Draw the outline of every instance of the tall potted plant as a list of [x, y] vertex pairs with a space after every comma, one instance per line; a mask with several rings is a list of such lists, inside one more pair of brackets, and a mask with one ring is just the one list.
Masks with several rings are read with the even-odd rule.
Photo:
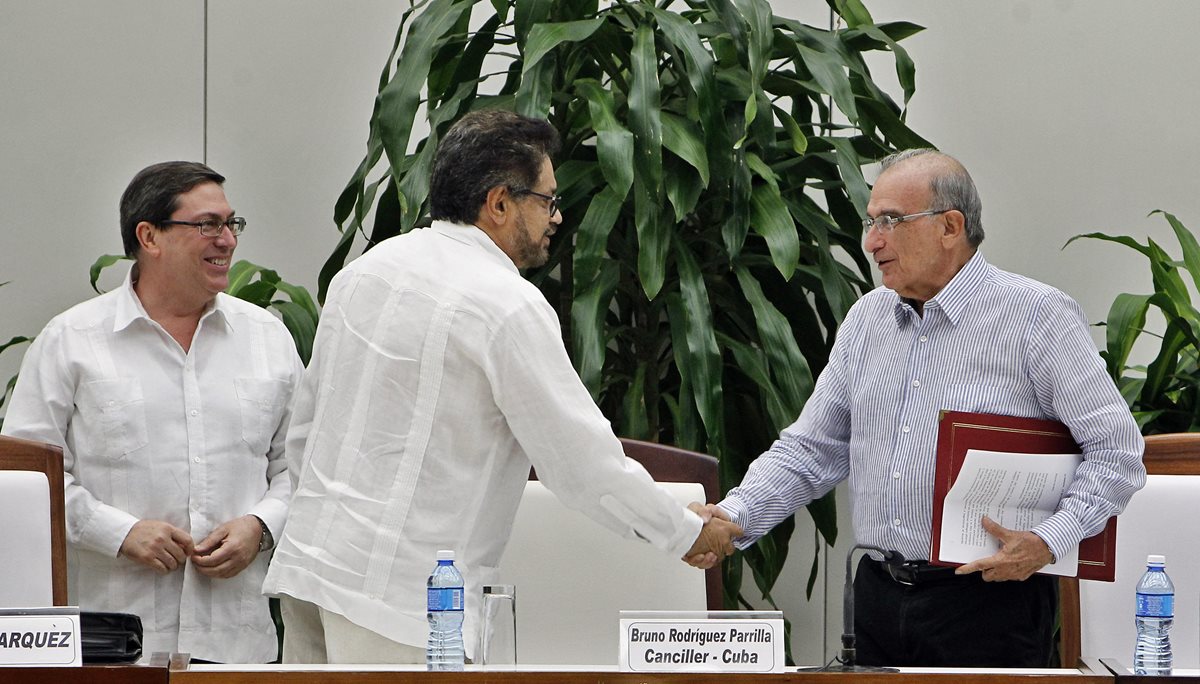
[[[774, 15], [767, 0], [688, 1], [492, 0], [489, 17], [471, 16], [480, 0], [427, 0], [406, 11], [382, 74], [364, 158], [335, 206], [341, 239], [320, 273], [319, 297], [365, 236], [367, 246], [426, 223], [429, 173], [436, 145], [448, 126], [472, 108], [504, 107], [552, 121], [565, 143], [556, 167], [563, 217], [548, 264], [527, 274], [556, 306], [577, 370], [618, 433], [718, 455], [725, 488], [739, 481], [749, 463], [798, 414], [826, 362], [836, 328], [853, 300], [872, 286], [869, 264], [861, 250], [861, 226], [869, 192], [860, 167], [896, 149], [929, 144], [905, 125], [904, 110], [875, 83], [863, 55], [871, 50], [891, 50], [906, 103], [914, 89], [914, 65], [898, 41], [922, 29], [907, 22], [876, 24], [859, 0], [829, 1], [842, 28], [826, 30]], [[794, 523], [782, 524], [745, 555], [766, 600], [786, 557]], [[820, 535], [831, 544], [837, 532], [832, 496], [809, 506]], [[743, 563], [726, 564], [727, 602], [737, 602]], [[428, 121], [428, 137], [413, 140], [418, 115]], [[818, 543], [808, 590], [816, 577]]]
[[[1097, 239], [1125, 245], [1147, 257], [1154, 287], [1151, 294], [1122, 293], [1113, 301], [1106, 323], [1106, 347], [1101, 353], [1111, 375], [1129, 404], [1142, 432], [1146, 435], [1200, 431], [1200, 313], [1193, 303], [1188, 283], [1200, 290], [1200, 244], [1190, 230], [1172, 214], [1160, 210], [1151, 213], [1162, 215], [1170, 225], [1182, 252], [1182, 261], [1178, 260], [1151, 238], [1144, 245], [1131, 236], [1094, 233], [1074, 236], [1067, 244], [1081, 238]], [[1157, 338], [1158, 350], [1148, 364], [1130, 363], [1130, 356], [1136, 342], [1144, 337]], [[1161, 334], [1146, 330], [1146, 317], [1151, 306], [1159, 310], [1166, 324]]]

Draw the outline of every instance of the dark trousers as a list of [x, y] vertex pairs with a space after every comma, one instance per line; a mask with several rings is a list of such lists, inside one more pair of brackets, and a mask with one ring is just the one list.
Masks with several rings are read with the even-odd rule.
[[895, 581], [882, 564], [864, 556], [859, 564], [855, 580], [855, 623], [858, 663], [864, 665], [911, 667], [1007, 667], [1048, 668], [1053, 650], [1052, 635], [1057, 613], [1057, 578], [1037, 574], [1025, 581], [984, 582], [978, 574], [945, 577], [909, 586]]

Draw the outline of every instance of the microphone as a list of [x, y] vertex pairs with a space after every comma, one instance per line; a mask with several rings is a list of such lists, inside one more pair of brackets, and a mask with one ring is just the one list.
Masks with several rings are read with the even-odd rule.
[[845, 582], [843, 592], [843, 622], [842, 647], [838, 656], [834, 659], [838, 664], [829, 663], [825, 666], [816, 668], [800, 668], [800, 670], [808, 670], [822, 672], [899, 672], [895, 668], [864, 666], [856, 664], [856, 639], [854, 621], [853, 557], [856, 551], [875, 551], [882, 554], [884, 565], [898, 566], [904, 563], [905, 559], [899, 552], [865, 544], [854, 544], [847, 553], [846, 559]]

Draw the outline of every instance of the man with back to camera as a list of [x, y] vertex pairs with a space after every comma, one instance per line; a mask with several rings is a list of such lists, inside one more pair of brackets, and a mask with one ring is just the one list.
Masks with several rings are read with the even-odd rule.
[[493, 584], [532, 463], [541, 481], [565, 503], [624, 536], [640, 538], [675, 556], [701, 554], [710, 562], [732, 551], [731, 539], [742, 531], [718, 518], [702, 526], [702, 517], [675, 503], [623, 449], [569, 362], [557, 317], [539, 290], [517, 271], [546, 263], [551, 236], [561, 221], [552, 160], [559, 138], [548, 122], [493, 110], [468, 113], [443, 136], [436, 155], [430, 189], [432, 226], [383, 241], [338, 274], [331, 284], [309, 364], [299, 390], [287, 443], [295, 493], [287, 524], [263, 589], [280, 596], [285, 625], [284, 662], [424, 662], [427, 632], [425, 583], [439, 549], [453, 549], [466, 582], [464, 640], [469, 658], [473, 649], [481, 585]]
[[184, 652], [204, 661], [269, 662], [278, 654], [277, 636], [261, 586], [273, 534], [281, 533], [290, 491], [282, 450], [292, 389], [303, 368], [284, 324], [263, 309], [223, 293], [238, 237], [247, 223], [232, 210], [222, 188], [225, 178], [201, 163], [165, 162], [142, 169], [132, 180], [120, 200], [121, 233], [126, 255], [136, 260], [122, 286], [76, 306], [51, 320], [26, 352], [4, 425], [4, 434], [61, 445], [64, 454], [70, 601], [85, 610], [139, 614], [144, 629], [143, 652]]
[[908, 666], [1046, 667], [1050, 661], [1057, 602], [1056, 577], [1033, 574], [1088, 536], [1097, 534], [1145, 482], [1142, 436], [1093, 345], [1081, 307], [1059, 290], [991, 266], [976, 249], [983, 238], [980, 200], [968, 172], [953, 157], [928, 149], [900, 152], [885, 159], [864, 219], [865, 247], [881, 270], [883, 286], [862, 297], [851, 309], [840, 328], [830, 359], [800, 417], [752, 464], [742, 482], [709, 511], [738, 523], [747, 533], [734, 544], [743, 549], [803, 506], [848, 477], [856, 541], [898, 551], [907, 559], [926, 559], [930, 548], [934, 457], [940, 409], [1055, 419], [1067, 424], [1085, 457], [1056, 513], [1031, 531], [1009, 530], [984, 517], [983, 527], [1001, 543], [999, 553], [954, 569], [911, 560], [896, 579], [875, 557], [863, 556], [855, 580], [857, 652], [859, 664]]

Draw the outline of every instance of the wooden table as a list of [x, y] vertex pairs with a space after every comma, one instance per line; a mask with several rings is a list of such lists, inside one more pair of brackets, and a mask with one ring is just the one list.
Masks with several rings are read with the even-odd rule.
[[1015, 671], [994, 672], [951, 670], [928, 670], [893, 673], [834, 673], [794, 672], [778, 674], [677, 673], [671, 674], [649, 674], [582, 669], [499, 671], [430, 672], [393, 666], [389, 669], [367, 666], [352, 670], [341, 667], [337, 669], [299, 669], [305, 666], [266, 666], [242, 669], [189, 666], [182, 658], [171, 662], [169, 684], [349, 684], [444, 684], [448, 682], [471, 684], [830, 684], [839, 680], [868, 683], [917, 684], [928, 682], [953, 684], [1115, 684], [1115, 675], [1098, 661], [1082, 662], [1079, 670], [1041, 671], [1030, 673]]
[[68, 668], [52, 667], [0, 668], [0, 681], [4, 684], [168, 684], [168, 655], [160, 652], [134, 665], [89, 665]]

